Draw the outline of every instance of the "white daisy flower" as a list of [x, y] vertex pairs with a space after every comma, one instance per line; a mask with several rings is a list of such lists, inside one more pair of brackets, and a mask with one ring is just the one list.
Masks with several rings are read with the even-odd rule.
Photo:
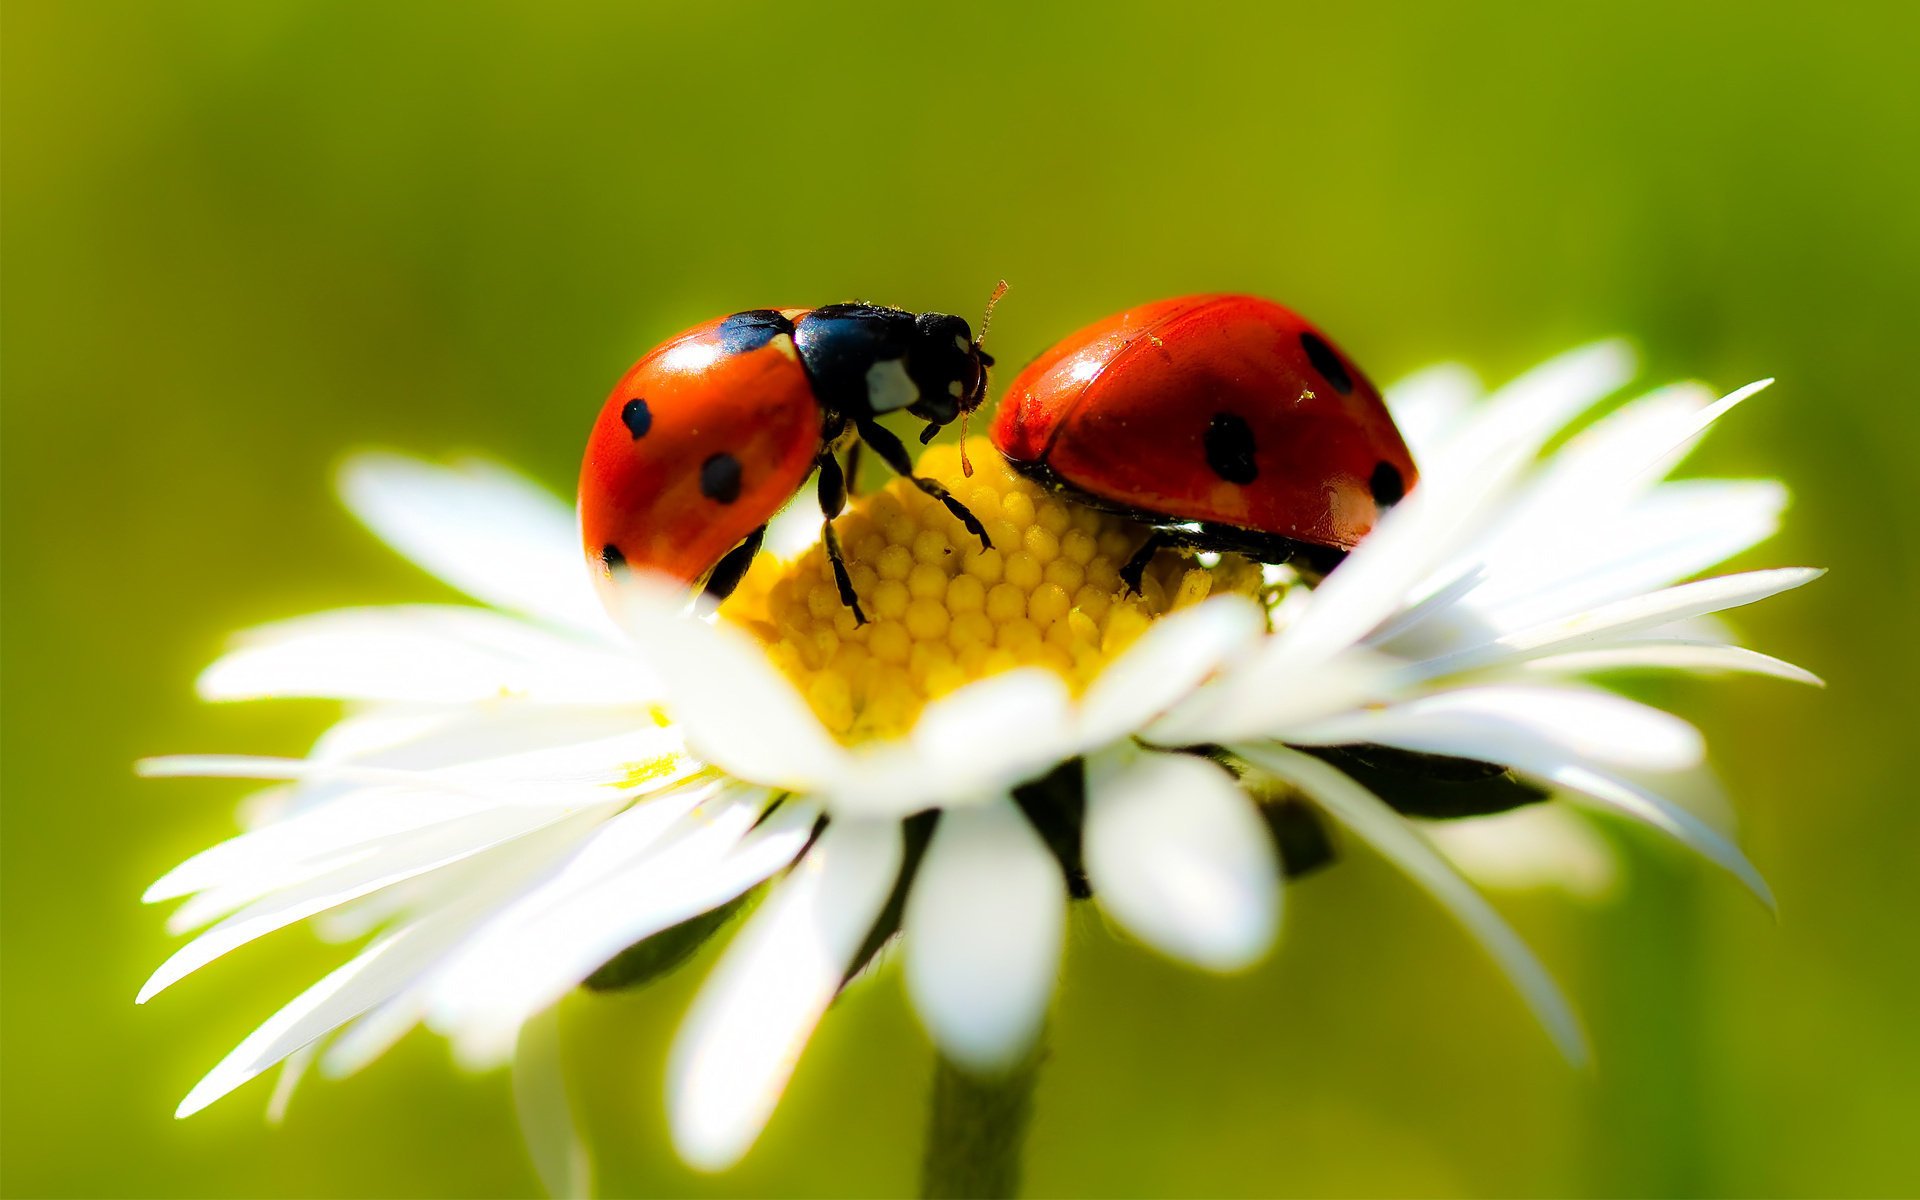
[[[1421, 485], [1317, 588], [1236, 558], [1159, 556], [1136, 596], [1116, 576], [1141, 531], [1043, 493], [977, 446], [969, 479], [954, 447], [931, 450], [921, 464], [988, 520], [995, 549], [982, 551], [942, 507], [900, 483], [859, 499], [837, 524], [870, 626], [855, 626], [816, 546], [787, 561], [765, 555], [716, 622], [687, 618], [682, 591], [631, 580], [617, 625], [602, 614], [565, 505], [499, 467], [437, 468], [387, 456], [357, 458], [343, 477], [346, 501], [382, 538], [490, 608], [420, 605], [326, 613], [255, 631], [200, 679], [206, 697], [333, 696], [353, 706], [304, 759], [176, 758], [146, 763], [149, 774], [232, 775], [283, 781], [249, 808], [250, 831], [194, 857], [153, 885], [148, 900], [190, 896], [172, 926], [206, 929], [158, 970], [141, 1000], [253, 938], [312, 916], [339, 938], [374, 937], [357, 956], [272, 1017], [188, 1094], [185, 1116], [281, 1061], [350, 1072], [423, 1020], [476, 1066], [517, 1059], [523, 1107], [549, 1187], [579, 1189], [584, 1168], [550, 1059], [555, 1003], [583, 982], [630, 983], [674, 964], [766, 885], [694, 1002], [669, 1061], [674, 1144], [693, 1166], [725, 1169], [752, 1146], [828, 1004], [883, 945], [897, 939], [906, 992], [945, 1059], [981, 1077], [1011, 1071], [1033, 1052], [1059, 970], [1070, 900], [1088, 895], [1120, 929], [1160, 952], [1209, 971], [1244, 969], [1274, 944], [1287, 874], [1310, 864], [1326, 823], [1339, 826], [1402, 867], [1478, 936], [1571, 1059], [1586, 1054], [1575, 1018], [1527, 948], [1429, 840], [1430, 818], [1501, 811], [1554, 793], [1635, 817], [1703, 852], [1766, 898], [1765, 884], [1722, 832], [1666, 797], [1660, 778], [1700, 767], [1702, 739], [1685, 721], [1592, 685], [1589, 674], [1622, 667], [1812, 676], [1735, 644], [1710, 615], [1810, 581], [1801, 568], [1693, 578], [1774, 532], [1786, 493], [1775, 482], [1661, 481], [1707, 427], [1762, 384], [1720, 398], [1688, 384], [1629, 401], [1549, 455], [1541, 447], [1631, 376], [1630, 355], [1609, 342], [1557, 359], [1488, 397], [1457, 367], [1426, 371], [1388, 394], [1421, 468]], [[1529, 803], [1506, 853], [1544, 845]], [[1500, 864], [1500, 839], [1450, 853]]]

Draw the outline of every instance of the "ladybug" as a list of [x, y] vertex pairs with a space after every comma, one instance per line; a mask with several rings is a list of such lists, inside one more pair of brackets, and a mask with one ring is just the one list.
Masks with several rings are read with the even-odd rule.
[[[937, 482], [913, 476], [911, 457], [899, 438], [877, 422], [882, 415], [902, 410], [927, 422], [921, 442], [978, 407], [985, 394], [989, 357], [963, 318], [936, 312], [918, 313], [858, 302], [814, 308], [742, 311], [695, 326], [648, 352], [621, 377], [600, 412], [584, 455], [579, 488], [579, 518], [585, 551], [606, 596], [619, 568], [646, 569], [700, 585], [713, 602], [726, 598], [743, 577], [762, 541], [767, 523], [816, 469], [826, 545], [840, 598], [865, 623], [831, 522], [844, 505], [847, 478], [861, 442], [956, 515], [983, 544], [989, 544], [983, 524]], [[840, 450], [848, 449], [849, 469], [840, 466]]]
[[1150, 535], [1120, 574], [1138, 592], [1144, 567], [1162, 546], [1239, 552], [1264, 562], [1290, 562], [1317, 577], [1333, 569], [1417, 480], [1415, 465], [1375, 386], [1312, 324], [1278, 303], [1246, 295], [1195, 295], [1138, 306], [1091, 324], [1053, 346], [1021, 371], [1002, 402], [991, 429], [993, 442], [1016, 470], [1085, 504], [1131, 517], [1151, 527]]

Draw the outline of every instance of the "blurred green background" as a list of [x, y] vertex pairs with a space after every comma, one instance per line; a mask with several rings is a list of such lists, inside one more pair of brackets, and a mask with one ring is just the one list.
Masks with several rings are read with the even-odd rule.
[[[585, 431], [610, 380], [665, 333], [726, 310], [862, 297], [971, 315], [1005, 276], [994, 350], [1015, 364], [1082, 321], [1158, 295], [1229, 287], [1278, 295], [1318, 318], [1382, 380], [1454, 356], [1498, 380], [1576, 341], [1620, 331], [1641, 340], [1652, 378], [1782, 379], [1710, 440], [1693, 469], [1785, 477], [1798, 497], [1787, 532], [1744, 563], [1831, 565], [1817, 585], [1740, 615], [1755, 643], [1825, 674], [1826, 694], [1759, 679], [1684, 685], [1662, 695], [1709, 731], [1754, 857], [1782, 898], [1778, 925], [1727, 879], [1650, 838], [1614, 829], [1630, 876], [1611, 908], [1541, 894], [1501, 902], [1574, 994], [1595, 1036], [1597, 1068], [1568, 1072], [1479, 954], [1405, 882], [1364, 856], [1296, 890], [1283, 951], [1248, 977], [1215, 981], [1121, 946], [1085, 912], [1076, 920], [1029, 1167], [1034, 1195], [1887, 1195], [1920, 1193], [1919, 818], [1909, 757], [1916, 661], [1913, 335], [1920, 229], [1915, 7], [1718, 4], [898, 6], [8, 1], [4, 13], [4, 1189], [11, 1195], [493, 1195], [531, 1192], [502, 1075], [465, 1078], [426, 1034], [346, 1083], [310, 1082], [280, 1130], [263, 1123], [264, 1082], [181, 1124], [170, 1110], [201, 1072], [340, 953], [292, 930], [234, 955], [141, 1010], [133, 992], [172, 944], [137, 895], [165, 866], [229, 832], [238, 786], [133, 780], [130, 760], [163, 751], [299, 752], [327, 718], [325, 705], [202, 707], [189, 684], [231, 629], [325, 605], [449, 596], [361, 532], [330, 497], [330, 468], [350, 446], [486, 451], [567, 490]], [[856, 991], [827, 1022], [759, 1149], [733, 1174], [700, 1178], [677, 1165], [664, 1139], [661, 1059], [698, 970], [640, 996], [572, 1001], [567, 1034], [610, 1194], [889, 1194], [912, 1188], [930, 1054], [891, 975]]]

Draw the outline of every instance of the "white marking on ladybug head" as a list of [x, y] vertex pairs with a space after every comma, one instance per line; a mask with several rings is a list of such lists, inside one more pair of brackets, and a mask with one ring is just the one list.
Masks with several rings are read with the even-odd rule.
[[793, 361], [799, 361], [799, 354], [791, 336], [783, 333], [775, 336], [769, 343], [781, 354]]
[[970, 353], [973, 345], [967, 338], [956, 334], [955, 339], [956, 347], [963, 353]]
[[964, 387], [960, 380], [954, 380], [949, 382], [948, 389], [949, 394], [955, 398], [962, 398], [964, 395]]
[[875, 362], [865, 375], [869, 406], [874, 413], [885, 413], [907, 408], [920, 399], [919, 390], [907, 374], [903, 360], [894, 359]]

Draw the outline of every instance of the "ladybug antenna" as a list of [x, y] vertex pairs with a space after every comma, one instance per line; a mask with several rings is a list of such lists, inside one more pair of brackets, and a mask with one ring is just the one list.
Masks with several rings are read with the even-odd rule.
[[[984, 310], [979, 334], [972, 343], [975, 353], [982, 363], [980, 387], [981, 395], [973, 402], [977, 407], [978, 400], [984, 398], [985, 382], [984, 367], [992, 365], [993, 359], [984, 353], [982, 346], [988, 333], [995, 308], [1010, 286], [1005, 279], [1000, 279], [997, 283]], [[963, 407], [960, 417], [960, 445], [961, 463], [964, 477], [971, 478], [974, 472], [966, 450], [969, 420], [973, 406]]]
[[992, 293], [984, 311], [979, 336], [974, 340], [974, 344], [977, 349], [985, 341], [995, 308], [1010, 286], [1003, 278], [997, 284]]

